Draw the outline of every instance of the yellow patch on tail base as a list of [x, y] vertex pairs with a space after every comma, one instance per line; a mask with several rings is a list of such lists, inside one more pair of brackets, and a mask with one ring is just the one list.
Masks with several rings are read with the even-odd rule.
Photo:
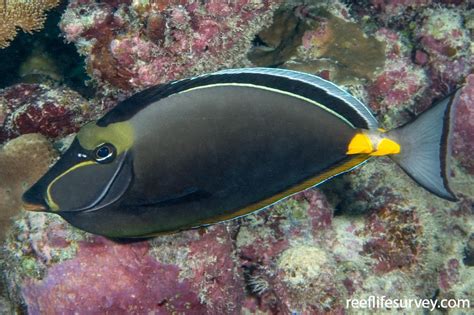
[[363, 133], [357, 133], [352, 139], [348, 147], [348, 150], [346, 154], [355, 154], [368, 153], [372, 153], [373, 151], [373, 147], [371, 139], [369, 138], [367, 134]]
[[348, 146], [346, 154], [350, 155], [363, 153], [368, 154], [372, 156], [380, 156], [392, 154], [399, 154], [401, 149], [399, 144], [393, 140], [382, 136], [381, 134], [371, 134], [362, 132], [356, 134], [351, 140]]
[[377, 148], [377, 150], [369, 154], [372, 156], [380, 156], [392, 154], [396, 154], [400, 153], [400, 145], [394, 141], [390, 139], [386, 138], [384, 138], [378, 143]]

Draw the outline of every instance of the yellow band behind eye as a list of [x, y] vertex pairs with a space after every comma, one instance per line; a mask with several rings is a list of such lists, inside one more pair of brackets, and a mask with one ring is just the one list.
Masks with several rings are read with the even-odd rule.
[[82, 147], [87, 150], [93, 150], [103, 143], [110, 143], [115, 147], [118, 155], [126, 151], [132, 147], [134, 142], [134, 133], [132, 125], [127, 121], [114, 123], [104, 127], [100, 127], [94, 122], [88, 124], [82, 127], [78, 133], [77, 138], [81, 146]]

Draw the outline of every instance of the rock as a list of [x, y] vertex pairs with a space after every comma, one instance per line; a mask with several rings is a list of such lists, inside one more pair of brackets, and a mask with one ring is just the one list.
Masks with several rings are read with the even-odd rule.
[[45, 173], [57, 155], [50, 142], [44, 137], [38, 134], [27, 134], [19, 137], [6, 143], [0, 150], [0, 230], [0, 243], [3, 241], [5, 234], [9, 229], [11, 222], [13, 216], [18, 213], [21, 208], [21, 197], [24, 191], [29, 187]]
[[87, 56], [86, 62], [89, 74], [100, 86], [128, 91], [144, 89], [146, 87], [223, 68], [243, 66], [248, 63], [245, 56], [250, 47], [253, 38], [270, 20], [279, 2], [271, 0], [237, 1], [225, 2], [213, 1], [204, 3], [180, 1], [166, 2], [136, 2], [120, 1], [98, 4], [93, 1], [72, 1], [63, 16], [60, 25], [67, 41], [75, 43], [81, 53]]
[[13, 86], [0, 90], [0, 143], [23, 134], [32, 133], [40, 133], [51, 139], [57, 139], [77, 131], [81, 125], [85, 123], [89, 117], [90, 113], [89, 102], [76, 92], [68, 88], [60, 86], [54, 88], [47, 85], [39, 84], [18, 84]]

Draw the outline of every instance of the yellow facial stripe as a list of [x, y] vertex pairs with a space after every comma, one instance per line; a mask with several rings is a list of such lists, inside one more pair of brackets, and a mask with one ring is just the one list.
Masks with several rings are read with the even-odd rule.
[[89, 150], [93, 150], [102, 143], [110, 143], [115, 146], [118, 155], [130, 149], [134, 141], [134, 134], [132, 126], [128, 121], [110, 124], [105, 127], [100, 127], [94, 122], [88, 124], [82, 127], [77, 136], [78, 141], [83, 148]]
[[386, 138], [384, 138], [378, 143], [377, 147], [377, 151], [370, 153], [370, 155], [375, 156], [379, 156], [392, 154], [396, 154], [400, 153], [400, 145], [394, 141], [390, 139]]
[[363, 154], [363, 155], [356, 156], [348, 161], [329, 170], [321, 174], [307, 180], [301, 183], [271, 197], [245, 207], [233, 213], [214, 217], [200, 223], [202, 225], [211, 224], [243, 216], [257, 210], [268, 206], [280, 200], [311, 187], [312, 187], [339, 174], [343, 173], [355, 167], [370, 158], [368, 155]]
[[64, 172], [58, 176], [48, 185], [46, 193], [47, 201], [48, 205], [52, 211], [57, 211], [59, 210], [59, 206], [55, 203], [51, 195], [51, 188], [54, 184], [56, 182], [61, 178], [67, 174], [81, 167], [88, 165], [97, 164], [96, 162], [92, 161], [85, 161], [75, 165]]
[[372, 142], [368, 136], [364, 133], [357, 133], [352, 139], [349, 144], [348, 149], [346, 154], [359, 154], [364, 153], [369, 154], [373, 152], [373, 147]]

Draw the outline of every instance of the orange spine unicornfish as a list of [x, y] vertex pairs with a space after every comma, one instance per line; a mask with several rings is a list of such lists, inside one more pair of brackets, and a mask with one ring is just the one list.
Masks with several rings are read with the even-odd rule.
[[448, 140], [459, 93], [453, 93], [404, 126], [387, 131], [381, 129], [368, 107], [338, 86], [317, 76], [289, 70], [265, 68], [247, 68], [226, 70], [152, 87], [123, 101], [101, 118], [84, 126], [79, 132], [69, 148], [49, 171], [23, 195], [26, 209], [56, 213], [75, 226], [84, 230], [114, 238], [143, 237], [197, 227], [239, 217], [269, 206], [300, 191], [320, 184], [335, 176], [347, 172], [372, 158], [388, 156], [422, 187], [445, 200], [456, 200], [448, 185], [447, 164], [449, 157]]

